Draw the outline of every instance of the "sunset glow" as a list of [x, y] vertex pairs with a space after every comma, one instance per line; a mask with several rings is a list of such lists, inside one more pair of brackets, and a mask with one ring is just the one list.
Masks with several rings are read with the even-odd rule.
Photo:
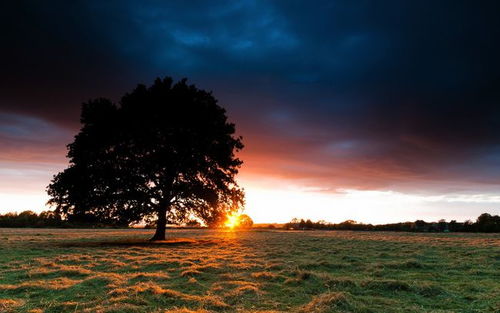
[[[494, 194], [474, 195], [470, 194], [434, 195], [410, 194], [391, 191], [365, 190], [340, 190], [334, 193], [302, 190], [290, 186], [277, 189], [252, 187], [246, 188], [246, 208], [245, 213], [251, 216], [255, 223], [286, 223], [295, 217], [300, 218], [333, 222], [340, 222], [351, 219], [361, 222], [376, 224], [405, 221], [414, 221], [424, 214], [429, 220], [437, 220], [442, 219], [463, 221], [471, 218], [471, 214], [480, 215], [485, 207], [494, 208], [500, 207], [500, 198]], [[493, 212], [498, 212], [496, 208]]]
[[[351, 219], [369, 223], [448, 219], [473, 219], [483, 212], [500, 214], [500, 155], [499, 136], [500, 96], [494, 87], [498, 79], [500, 46], [496, 37], [499, 20], [495, 14], [497, 4], [458, 4], [452, 9], [445, 3], [423, 5], [418, 2], [398, 1], [390, 3], [361, 4], [321, 1], [317, 4], [257, 1], [199, 4], [174, 0], [177, 5], [126, 3], [118, 12], [111, 4], [103, 5], [93, 0], [74, 3], [70, 11], [64, 3], [33, 2], [17, 17], [15, 4], [5, 30], [12, 31], [4, 59], [10, 61], [3, 68], [0, 108], [0, 213], [47, 210], [47, 188], [53, 176], [68, 167], [67, 147], [79, 130], [82, 101], [103, 97], [119, 105], [122, 96], [140, 84], [149, 84], [157, 77], [171, 76], [175, 81], [187, 76], [188, 83], [212, 93], [235, 127], [235, 136], [242, 136], [244, 148], [236, 154], [244, 162], [236, 178], [246, 195], [244, 212], [257, 223], [285, 223], [294, 217], [335, 222]], [[229, 217], [226, 226], [235, 228], [235, 217]], [[90, 14], [101, 9], [100, 15]]]
[[355, 1], [343, 0], [101, 1], [20, 1], [3, 1], [0, 91], [0, 313], [99, 312], [171, 313], [342, 312], [497, 312], [500, 296], [500, 36], [500, 1]]
[[238, 213], [234, 213], [232, 214], [227, 216], [227, 220], [225, 222], [225, 227], [232, 229], [236, 228], [240, 223], [240, 214]]

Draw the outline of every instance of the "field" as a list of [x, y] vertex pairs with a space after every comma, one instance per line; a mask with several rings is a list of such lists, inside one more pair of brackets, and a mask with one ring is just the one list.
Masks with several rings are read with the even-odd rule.
[[153, 233], [147, 230], [75, 230], [53, 229], [0, 229], [0, 312], [198, 312], [463, 312], [500, 312], [500, 234], [436, 234], [321, 231], [258, 231], [169, 230], [170, 240], [157, 244], [150, 244], [143, 241]]

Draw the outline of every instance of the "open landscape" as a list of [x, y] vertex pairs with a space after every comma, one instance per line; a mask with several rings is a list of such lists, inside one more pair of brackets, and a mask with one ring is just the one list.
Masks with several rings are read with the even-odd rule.
[[394, 1], [306, 0], [284, 1], [241, 0], [151, 1], [123, 0], [48, 1], [1, 1], [0, 98], [0, 313], [500, 313], [500, 1], [422, 0]]
[[150, 243], [144, 240], [152, 236], [153, 230], [39, 229], [0, 229], [0, 312], [215, 312], [495, 312], [500, 311], [500, 234], [464, 234], [460, 233], [434, 234], [387, 232], [312, 231], [249, 230], [245, 231], [201, 230], [168, 230], [167, 241]]

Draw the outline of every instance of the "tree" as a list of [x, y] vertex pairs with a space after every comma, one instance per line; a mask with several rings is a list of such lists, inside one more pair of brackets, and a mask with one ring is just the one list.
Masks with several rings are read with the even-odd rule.
[[427, 223], [425, 221], [421, 220], [416, 220], [415, 223], [416, 230], [421, 232], [426, 230]]
[[30, 227], [36, 226], [36, 224], [38, 220], [38, 216], [35, 212], [28, 210], [20, 213], [17, 217], [19, 223], [25, 227]]
[[185, 79], [173, 84], [172, 78], [156, 79], [152, 86], [138, 85], [131, 93], [124, 95], [118, 106], [107, 99], [96, 99], [83, 104], [81, 118], [82, 128], [68, 148], [69, 167], [55, 176], [47, 190], [50, 197], [49, 204], [56, 206], [56, 211], [70, 219], [125, 225], [142, 221], [149, 222], [156, 219], [156, 232], [151, 240], [164, 240], [167, 221], [171, 223], [179, 223], [196, 217], [211, 225], [220, 223], [228, 213], [239, 211], [244, 203], [244, 193], [234, 180], [242, 161], [234, 155], [243, 148], [241, 137], [235, 137], [235, 125], [227, 121], [226, 111], [219, 105], [211, 93], [187, 84]]
[[251, 228], [253, 225], [253, 220], [246, 214], [241, 214], [239, 217], [239, 227], [242, 228]]
[[298, 225], [300, 229], [304, 229], [306, 227], [306, 223], [304, 219], [301, 219]]
[[452, 220], [449, 222], [449, 226], [448, 226], [450, 231], [453, 232], [458, 231], [459, 229], [459, 225], [456, 220]]
[[496, 215], [493, 216], [487, 213], [483, 213], [477, 218], [476, 225], [476, 231], [483, 232], [496, 232], [500, 231], [500, 217]]
[[313, 227], [313, 223], [309, 218], [305, 223], [305, 227], [308, 229], [312, 229]]
[[448, 224], [447, 224], [445, 219], [440, 219], [438, 222], [438, 230], [441, 232], [445, 232], [449, 231], [448, 226]]

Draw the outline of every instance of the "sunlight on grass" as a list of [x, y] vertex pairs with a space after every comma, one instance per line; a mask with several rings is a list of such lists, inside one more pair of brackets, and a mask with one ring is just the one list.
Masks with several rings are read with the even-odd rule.
[[0, 312], [14, 313], [101, 312], [105, 313], [120, 312], [148, 313], [179, 312], [253, 312], [350, 312], [354, 313], [369, 312], [401, 313], [406, 312], [496, 312], [500, 295], [498, 279], [500, 264], [500, 234], [440, 234], [331, 231], [290, 232], [280, 231], [169, 230], [168, 240], [159, 244], [148, 242], [151, 230], [82, 230], [60, 229], [0, 229]]

